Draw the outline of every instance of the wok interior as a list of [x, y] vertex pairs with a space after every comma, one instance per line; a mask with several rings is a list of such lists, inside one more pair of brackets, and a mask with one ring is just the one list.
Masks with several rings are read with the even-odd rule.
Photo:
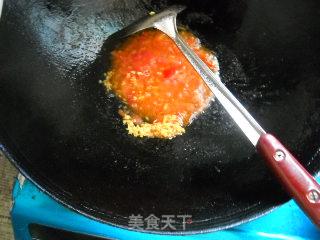
[[250, 144], [219, 104], [215, 102], [188, 127], [185, 134], [171, 140], [138, 138], [128, 135], [117, 112], [120, 103], [114, 95], [106, 92], [99, 82], [110, 66], [110, 53], [118, 43], [107, 39], [112, 33], [151, 11], [157, 11], [175, 3], [187, 5], [187, 10], [178, 15], [179, 24], [185, 25], [201, 39], [207, 47], [215, 51], [219, 60], [222, 80], [262, 125], [280, 137], [313, 174], [319, 170], [319, 105], [320, 72], [318, 55], [320, 51], [319, 32], [320, 21], [315, 10], [320, 4], [316, 1], [249, 1], [232, 0], [206, 1], [117, 1], [113, 0], [89, 2], [81, 0], [57, 1], [37, 1], [5, 1], [3, 19], [0, 23], [0, 76], [1, 80], [0, 101], [1, 142], [18, 167], [51, 195], [67, 205], [85, 214], [105, 222], [127, 227], [130, 214], [140, 214], [146, 217], [151, 214], [158, 216], [165, 214], [191, 214], [193, 222], [186, 230], [193, 231], [223, 228], [252, 218], [285, 201], [287, 197]]

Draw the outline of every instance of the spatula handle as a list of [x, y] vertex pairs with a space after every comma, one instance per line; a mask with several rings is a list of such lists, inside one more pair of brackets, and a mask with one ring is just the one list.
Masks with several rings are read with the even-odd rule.
[[320, 228], [320, 187], [312, 175], [307, 172], [307, 171], [289, 151], [271, 134], [263, 134], [260, 138], [257, 145], [257, 149], [271, 169], [278, 178], [280, 182], [287, 191], [295, 200], [315, 224]]

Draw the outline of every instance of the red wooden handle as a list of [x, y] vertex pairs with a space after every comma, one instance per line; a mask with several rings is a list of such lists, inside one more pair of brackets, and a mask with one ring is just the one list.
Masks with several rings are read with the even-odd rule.
[[264, 158], [269, 167], [273, 171], [289, 194], [292, 196], [302, 209], [319, 228], [320, 226], [320, 187], [312, 175], [307, 172], [306, 170], [297, 160], [275, 137], [270, 134], [265, 134], [260, 137], [257, 146], [257, 150]]

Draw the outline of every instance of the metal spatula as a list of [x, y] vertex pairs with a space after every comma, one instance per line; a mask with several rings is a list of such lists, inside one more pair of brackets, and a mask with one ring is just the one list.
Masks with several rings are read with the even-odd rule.
[[211, 71], [209, 67], [196, 55], [180, 37], [176, 25], [176, 15], [185, 8], [181, 6], [173, 6], [157, 14], [146, 17], [134, 23], [113, 35], [112, 38], [119, 38], [127, 36], [148, 28], [155, 28], [161, 31], [170, 37], [189, 61], [215, 95], [215, 96], [232, 118], [255, 147], [287, 191], [296, 201], [304, 211], [317, 226], [320, 226], [320, 187], [312, 175], [308, 173], [304, 167], [299, 162], [273, 135], [267, 134], [264, 130], [221, 81], [219, 75]]

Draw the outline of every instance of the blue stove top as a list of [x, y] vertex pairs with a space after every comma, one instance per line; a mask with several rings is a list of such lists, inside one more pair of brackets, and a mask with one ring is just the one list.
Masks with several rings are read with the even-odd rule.
[[309, 220], [292, 200], [262, 217], [252, 221], [227, 230], [223, 230], [215, 232], [189, 235], [162, 235], [138, 232], [109, 225], [90, 219], [63, 206], [40, 190], [28, 180], [22, 182], [17, 180], [14, 187], [13, 194], [14, 203], [11, 212], [13, 224], [14, 232], [16, 240], [30, 240], [34, 239], [43, 240], [62, 240], [66, 239], [71, 240], [86, 239], [91, 240], [102, 239], [121, 239], [144, 240], [148, 239], [159, 240], [179, 240], [177, 239], [191, 240], [204, 239], [216, 240], [224, 239], [231, 240], [248, 239], [264, 240], [268, 239], [295, 240], [309, 239], [316, 240], [320, 240], [320, 232]]

